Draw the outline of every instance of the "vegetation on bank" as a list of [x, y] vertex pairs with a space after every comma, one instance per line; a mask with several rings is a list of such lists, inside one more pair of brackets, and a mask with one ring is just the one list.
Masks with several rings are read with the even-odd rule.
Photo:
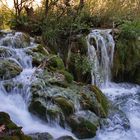
[[[51, 53], [59, 55], [62, 59], [64, 63], [65, 68], [71, 73], [76, 81], [90, 83], [90, 66], [88, 62], [87, 55], [87, 49], [85, 37], [90, 31], [93, 28], [119, 28], [119, 33], [115, 34], [114, 38], [116, 39], [115, 64], [113, 68], [113, 79], [116, 81], [128, 81], [133, 82], [140, 83], [139, 72], [139, 64], [140, 66], [139, 57], [139, 51], [140, 13], [139, 15], [140, 7], [140, 0], [104, 0], [103, 2], [100, 0], [75, 0], [74, 2], [71, 0], [42, 0], [42, 4], [37, 7], [33, 7], [33, 0], [21, 0], [21, 2], [13, 0], [14, 8], [10, 9], [5, 5], [3, 0], [0, 0], [2, 3], [0, 10], [1, 12], [0, 28], [2, 29], [8, 26], [12, 29], [21, 31], [26, 32], [35, 37], [37, 42], [42, 44]], [[38, 54], [37, 54], [40, 58], [42, 57]]]

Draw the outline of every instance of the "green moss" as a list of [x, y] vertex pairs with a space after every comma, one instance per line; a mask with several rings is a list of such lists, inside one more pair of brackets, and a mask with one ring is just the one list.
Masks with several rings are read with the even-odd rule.
[[94, 85], [90, 87], [91, 91], [93, 91], [94, 92], [96, 97], [98, 101], [101, 105], [101, 107], [100, 110], [101, 108], [100, 114], [101, 112], [101, 117], [107, 117], [109, 108], [109, 102], [106, 97], [99, 88]]
[[55, 85], [60, 87], [67, 88], [68, 87], [68, 83], [64, 81], [52, 81], [48, 82], [52, 85]]
[[72, 83], [73, 79], [74, 81], [73, 75], [68, 72], [69, 71], [62, 70], [60, 71], [59, 72], [64, 75], [66, 80], [68, 83]]
[[47, 56], [48, 54], [47, 50], [45, 48], [45, 46], [44, 46], [40, 44], [39, 45], [31, 50], [34, 52], [40, 53]]
[[2, 59], [1, 61], [0, 59], [0, 79], [4, 79], [3, 78], [6, 80], [13, 78], [18, 75], [19, 75], [22, 70], [22, 68], [17, 64], [13, 61], [11, 60], [6, 59]]
[[54, 100], [57, 105], [62, 109], [63, 113], [67, 116], [69, 116], [69, 115], [74, 113], [74, 105], [71, 103], [73, 102], [71, 102], [67, 99], [63, 97], [55, 97]]
[[72, 130], [72, 131], [76, 136], [77, 137], [81, 139], [87, 138], [91, 138], [95, 136], [96, 134], [97, 128], [96, 124], [95, 126], [93, 121], [93, 123], [86, 119], [81, 117], [75, 118], [76, 117], [72, 117], [68, 120], [70, 121], [68, 122]]
[[51, 60], [50, 58], [49, 65], [50, 66], [56, 69], [56, 70], [60, 70], [65, 69], [64, 64], [61, 58], [57, 56], [55, 58], [54, 56]]
[[29, 111], [33, 113], [34, 114], [35, 114], [40, 117], [44, 119], [44, 120], [48, 119], [46, 117], [46, 108], [42, 105], [40, 101], [32, 101], [29, 107]]

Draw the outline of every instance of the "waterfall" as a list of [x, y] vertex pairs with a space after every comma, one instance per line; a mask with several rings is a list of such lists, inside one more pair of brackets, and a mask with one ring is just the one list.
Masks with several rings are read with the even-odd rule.
[[113, 64], [113, 58], [115, 43], [111, 34], [111, 30], [92, 30], [92, 32], [87, 36], [88, 54], [91, 66], [91, 72], [92, 82], [93, 86], [94, 84], [100, 87], [103, 86], [107, 86], [109, 81], [111, 80], [111, 68]]
[[[32, 80], [35, 80], [35, 77], [33, 77], [33, 73], [34, 73], [36, 69], [32, 67], [32, 57], [26, 53], [28, 49], [33, 48], [37, 46], [31, 37], [30, 40], [25, 40], [28, 38], [24, 37], [24, 34], [20, 32], [16, 32], [16, 33], [12, 32], [6, 33], [7, 32], [2, 32], [3, 34], [0, 38], [0, 50], [2, 49], [1, 53], [0, 54], [0, 61], [3, 60], [11, 60], [11, 61], [16, 63], [17, 64], [22, 68], [22, 72], [17, 76], [13, 78], [0, 80], [0, 111], [2, 111], [7, 112], [10, 116], [13, 122], [14, 122], [18, 125], [23, 127], [23, 131], [28, 134], [30, 133], [41, 132], [49, 132], [55, 138], [65, 135], [70, 135], [72, 136], [71, 132], [67, 132], [69, 131], [63, 129], [59, 126], [55, 126], [53, 127], [48, 125], [47, 123], [43, 122], [34, 116], [29, 113], [28, 108], [28, 104], [30, 100], [30, 87]], [[4, 86], [7, 85], [11, 85], [10, 90]]]

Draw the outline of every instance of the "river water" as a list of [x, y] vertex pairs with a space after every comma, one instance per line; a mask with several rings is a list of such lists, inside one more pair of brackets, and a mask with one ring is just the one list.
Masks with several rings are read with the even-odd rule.
[[[112, 104], [124, 112], [128, 121], [130, 125], [129, 129], [124, 128], [121, 124], [122, 119], [117, 113], [112, 120], [108, 118], [109, 125], [105, 126], [97, 132], [97, 136], [91, 140], [140, 140], [140, 86], [132, 84], [124, 83], [118, 83], [120, 84], [113, 83], [109, 83], [110, 79], [110, 69], [112, 65], [113, 59], [114, 46], [114, 42], [111, 35], [109, 35], [107, 30], [107, 34], [96, 31], [88, 36], [88, 42], [92, 38], [96, 38], [95, 42], [97, 40], [99, 44], [103, 45], [103, 49], [98, 45], [94, 48], [93, 44], [88, 44], [89, 50], [89, 56], [91, 62], [96, 57], [95, 61], [92, 64], [95, 71], [92, 69], [91, 73], [92, 77], [92, 84], [102, 85], [101, 84], [103, 78], [104, 85], [100, 88], [110, 101], [111, 100]], [[23, 70], [20, 75], [15, 78], [8, 80], [0, 80], [0, 110], [8, 113], [13, 121], [18, 125], [22, 126], [25, 133], [45, 132], [49, 132], [51, 134], [56, 138], [63, 135], [72, 135], [70, 131], [62, 129], [61, 127], [57, 125], [52, 127], [38, 119], [34, 116], [29, 113], [28, 108], [28, 102], [30, 98], [30, 86], [31, 82], [30, 78], [31, 78], [35, 70], [32, 65], [32, 60], [31, 56], [27, 55], [26, 52], [27, 49], [32, 48], [36, 46], [32, 40], [28, 47], [24, 48], [15, 48], [13, 44], [17, 36], [22, 33], [14, 33], [16, 34], [9, 33], [4, 36], [0, 41], [0, 48], [6, 48], [11, 55], [7, 56], [2, 58], [11, 59], [16, 62], [21, 66]], [[24, 85], [20, 90], [16, 86], [9, 92], [7, 92], [4, 87], [5, 82], [11, 82], [15, 84], [20, 83]], [[101, 50], [101, 54], [106, 58], [99, 58], [94, 51]], [[6, 46], [4, 44], [5, 40], [10, 40], [11, 43]], [[102, 74], [104, 78], [98, 73], [99, 69]], [[107, 62], [103, 61], [106, 60]]]

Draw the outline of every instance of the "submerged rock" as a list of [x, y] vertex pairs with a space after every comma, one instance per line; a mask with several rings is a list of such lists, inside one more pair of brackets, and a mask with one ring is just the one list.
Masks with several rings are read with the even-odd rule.
[[69, 136], [63, 136], [56, 139], [57, 140], [75, 140], [73, 137]]
[[55, 97], [54, 100], [56, 104], [60, 107], [65, 115], [66, 116], [67, 116], [74, 113], [74, 106], [72, 102], [67, 99], [63, 97]]
[[33, 101], [30, 103], [29, 110], [29, 111], [38, 116], [44, 120], [47, 120], [46, 115], [46, 107], [44, 106], [43, 105], [40, 101]]
[[[87, 117], [83, 117], [81, 113], [81, 116], [74, 115], [70, 116], [68, 120], [68, 124], [69, 124], [72, 130], [72, 131], [76, 136], [78, 138], [82, 139], [87, 138], [91, 138], [95, 136], [96, 135], [97, 127], [98, 126], [97, 123], [96, 116], [94, 120], [94, 115], [89, 118], [87, 115]], [[90, 115], [92, 115], [91, 112]]]
[[22, 69], [15, 61], [8, 59], [0, 59], [0, 79], [3, 80], [7, 80], [15, 77], [20, 74], [20, 73], [22, 70]]
[[32, 138], [32, 140], [55, 140], [53, 138], [49, 133], [45, 132], [43, 133], [39, 133], [29, 134]]
[[0, 57], [5, 57], [3, 58], [7, 57], [11, 57], [13, 54], [13, 52], [9, 49], [2, 47], [0, 47]]

